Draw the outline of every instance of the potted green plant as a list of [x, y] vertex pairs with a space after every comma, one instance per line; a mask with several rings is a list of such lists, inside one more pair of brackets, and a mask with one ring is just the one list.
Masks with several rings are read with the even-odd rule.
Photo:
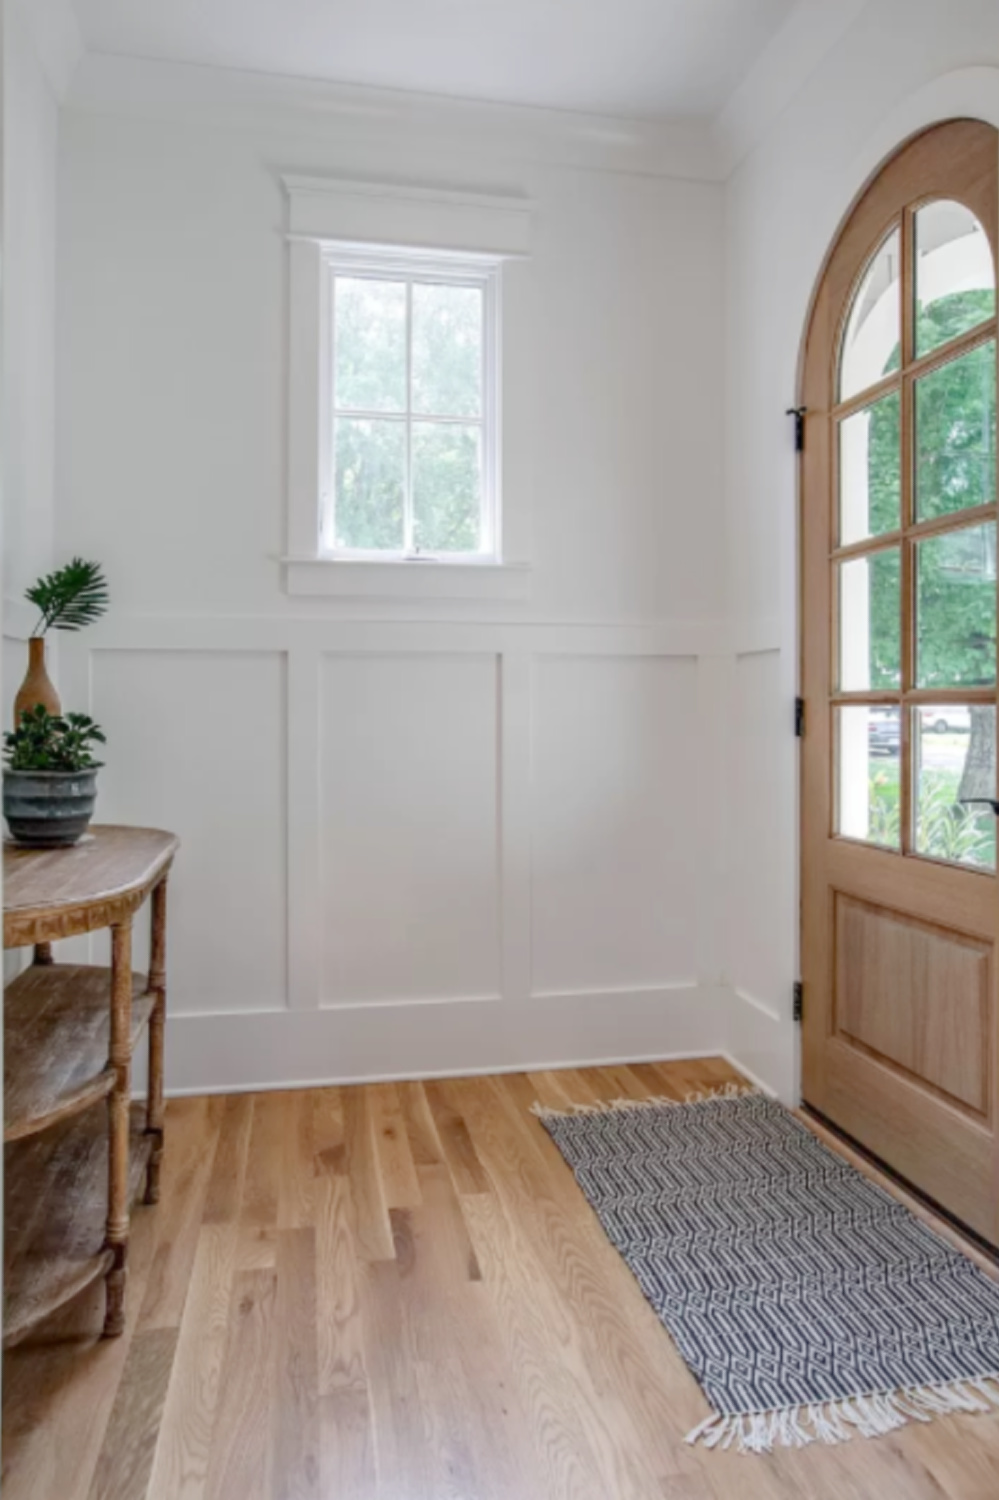
[[17, 729], [24, 711], [42, 704], [52, 715], [60, 715], [61, 706], [57, 692], [47, 673], [45, 638], [49, 630], [76, 631], [93, 623], [105, 613], [108, 606], [108, 590], [100, 564], [76, 557], [62, 567], [42, 577], [26, 591], [25, 598], [39, 610], [40, 617], [29, 639], [29, 663], [27, 672], [14, 702], [14, 724]]
[[41, 704], [22, 712], [17, 729], [4, 735], [6, 765], [3, 780], [3, 810], [11, 835], [17, 843], [34, 848], [52, 848], [76, 844], [84, 833], [92, 817], [96, 798], [96, 775], [101, 763], [94, 758], [93, 745], [106, 742], [104, 733], [92, 719], [82, 714], [53, 715]]

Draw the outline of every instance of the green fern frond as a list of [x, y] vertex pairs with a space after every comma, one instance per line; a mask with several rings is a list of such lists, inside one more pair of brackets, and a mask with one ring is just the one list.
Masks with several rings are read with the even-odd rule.
[[107, 584], [100, 564], [76, 557], [64, 566], [41, 578], [26, 592], [26, 599], [40, 611], [41, 617], [33, 635], [44, 635], [50, 629], [76, 631], [93, 623], [107, 611], [109, 599]]

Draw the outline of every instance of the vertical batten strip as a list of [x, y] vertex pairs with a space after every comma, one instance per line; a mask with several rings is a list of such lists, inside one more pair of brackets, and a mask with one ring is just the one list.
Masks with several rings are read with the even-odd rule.
[[504, 1001], [522, 1000], [532, 992], [532, 860], [531, 837], [532, 760], [532, 656], [527, 649], [506, 650], [498, 658], [498, 825], [499, 895], [498, 926], [501, 948], [501, 984]]
[[320, 1005], [322, 978], [320, 938], [321, 928], [320, 788], [320, 653], [317, 647], [295, 646], [286, 653], [287, 812], [286, 820], [287, 957], [287, 1004], [290, 1009], [316, 1009]]

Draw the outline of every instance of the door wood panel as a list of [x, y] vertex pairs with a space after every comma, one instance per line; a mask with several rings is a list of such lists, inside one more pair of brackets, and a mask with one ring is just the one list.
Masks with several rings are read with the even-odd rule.
[[987, 1113], [989, 1082], [987, 1040], [992, 1022], [991, 945], [834, 892], [835, 984], [834, 1034], [848, 1043], [861, 1044], [879, 1061], [891, 1063], [980, 1114]]
[[[945, 747], [921, 731], [924, 708], [937, 702], [974, 707], [978, 723], [996, 704], [995, 673], [984, 650], [982, 671], [928, 690], [919, 684], [919, 656], [928, 626], [917, 618], [918, 549], [927, 539], [995, 525], [995, 441], [987, 452], [990, 480], [973, 506], [930, 516], [916, 512], [916, 397], [926, 376], [974, 350], [982, 367], [994, 371], [997, 324], [985, 300], [972, 327], [961, 327], [928, 352], [916, 300], [917, 222], [918, 211], [938, 199], [976, 217], [996, 264], [999, 234], [999, 132], [981, 121], [954, 120], [921, 133], [893, 155], [861, 195], [832, 245], [815, 295], [804, 347], [800, 400], [806, 409], [801, 474], [801, 676], [806, 728], [801, 757], [802, 1089], [804, 1100], [979, 1234], [999, 1245], [999, 1030], [996, 1005], [999, 886], [990, 855], [928, 851], [919, 781]], [[866, 532], [839, 549], [839, 425], [887, 394], [898, 394], [898, 523], [878, 528], [869, 509]], [[898, 656], [888, 673], [861, 635], [859, 659], [871, 662], [870, 684], [839, 691], [841, 566], [849, 559], [882, 557], [890, 548], [897, 557]], [[898, 297], [898, 335], [894, 353], [875, 367], [868, 386], [839, 400], [838, 371], [844, 328], [866, 273], [895, 230], [898, 262], [886, 270], [878, 295]], [[855, 828], [857, 769], [862, 768], [871, 819], [878, 806], [872, 786], [896, 788], [897, 822], [876, 848], [874, 822]], [[898, 714], [896, 743], [836, 736], [839, 713], [863, 705], [868, 736], [872, 709]], [[962, 772], [953, 772], [951, 828], [960, 824]], [[839, 822], [837, 784], [850, 776], [849, 820]], [[966, 765], [970, 740], [950, 743], [950, 758]], [[865, 628], [873, 633], [879, 605], [871, 592]], [[988, 603], [988, 566], [974, 576]]]

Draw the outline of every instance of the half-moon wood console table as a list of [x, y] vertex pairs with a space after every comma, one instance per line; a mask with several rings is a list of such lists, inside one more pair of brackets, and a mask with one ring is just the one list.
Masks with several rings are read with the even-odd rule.
[[[27, 850], [8, 843], [4, 849], [4, 948], [34, 947], [34, 962], [4, 990], [5, 1254], [3, 1344], [17, 1343], [38, 1322], [103, 1275], [106, 1279], [105, 1336], [122, 1333], [130, 1209], [143, 1191], [147, 1202], [157, 1201], [164, 1126], [163, 1057], [166, 998], [166, 880], [179, 840], [169, 832], [131, 827], [95, 826], [78, 846], [52, 850]], [[112, 967], [54, 964], [51, 942], [103, 928], [111, 928]], [[132, 973], [132, 923], [136, 912], [151, 896], [151, 939], [148, 977]], [[149, 1027], [149, 1089], [145, 1105], [131, 1104], [132, 1050]]]

